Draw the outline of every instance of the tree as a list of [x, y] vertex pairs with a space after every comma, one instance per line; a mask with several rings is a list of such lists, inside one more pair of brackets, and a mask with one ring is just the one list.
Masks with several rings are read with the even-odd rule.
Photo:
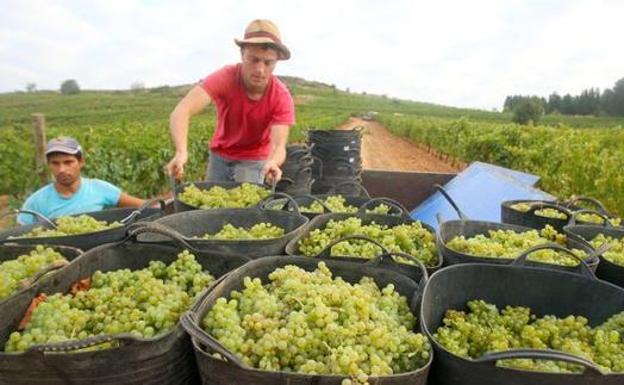
[[36, 85], [35, 83], [27, 83], [26, 88], [27, 92], [31, 93], [36, 91], [37, 86]]
[[76, 80], [72, 79], [69, 79], [62, 82], [60, 90], [62, 94], [67, 95], [76, 94], [80, 92], [80, 88]]
[[530, 121], [536, 125], [544, 114], [544, 107], [541, 99], [536, 97], [530, 98], [524, 98], [516, 104], [513, 113], [513, 121], [522, 124], [529, 124]]
[[145, 84], [142, 82], [138, 81], [131, 83], [130, 89], [133, 91], [141, 91], [145, 90]]
[[616, 82], [613, 88], [613, 95], [612, 106], [613, 114], [619, 116], [624, 116], [624, 77]]
[[567, 94], [563, 96], [561, 104], [561, 113], [570, 115], [574, 113], [575, 106], [574, 105], [574, 101], [571, 95]]
[[560, 95], [559, 95], [555, 92], [554, 92], [549, 96], [547, 106], [547, 113], [552, 114], [550, 113], [561, 112], [561, 106], [562, 100]]

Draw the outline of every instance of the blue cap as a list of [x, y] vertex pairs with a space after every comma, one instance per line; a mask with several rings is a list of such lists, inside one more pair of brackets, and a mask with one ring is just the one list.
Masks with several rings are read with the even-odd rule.
[[61, 153], [73, 155], [77, 154], [82, 153], [82, 148], [76, 139], [69, 137], [59, 137], [48, 141], [45, 155], [49, 155], [51, 153]]

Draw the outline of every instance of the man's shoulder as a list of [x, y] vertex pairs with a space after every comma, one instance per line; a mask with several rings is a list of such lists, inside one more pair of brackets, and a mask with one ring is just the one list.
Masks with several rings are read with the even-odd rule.
[[239, 70], [240, 64], [228, 64], [218, 69], [206, 77], [205, 79], [215, 78], [226, 79], [230, 79], [230, 80], [234, 79], [238, 76], [240, 69]]
[[277, 76], [274, 76], [274, 80], [273, 78], [275, 88], [277, 92], [281, 95], [286, 95], [291, 96], [290, 91], [285, 83], [280, 80]]
[[111, 183], [100, 179], [94, 178], [84, 178], [83, 176], [82, 180], [82, 184], [83, 183], [91, 188], [98, 189], [106, 188], [107, 189], [112, 187], [113, 188], [118, 189], [118, 187]]
[[55, 191], [54, 190], [53, 183], [50, 183], [40, 188], [31, 194], [28, 199], [31, 200], [41, 199], [45, 199], [50, 194]]

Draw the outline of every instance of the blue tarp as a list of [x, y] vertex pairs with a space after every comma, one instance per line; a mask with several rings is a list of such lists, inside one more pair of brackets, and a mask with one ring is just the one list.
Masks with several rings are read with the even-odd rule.
[[[461, 210], [471, 219], [500, 222], [500, 206], [503, 201], [518, 199], [530, 199], [551, 200], [555, 197], [534, 187], [535, 183], [539, 180], [538, 176], [517, 171], [481, 162], [474, 162], [470, 166], [460, 173], [444, 186]], [[438, 191], [422, 203], [410, 213], [413, 219], [417, 219], [430, 225], [437, 229], [438, 225], [436, 216], [439, 212], [444, 220], [455, 219], [457, 215], [446, 199]]]

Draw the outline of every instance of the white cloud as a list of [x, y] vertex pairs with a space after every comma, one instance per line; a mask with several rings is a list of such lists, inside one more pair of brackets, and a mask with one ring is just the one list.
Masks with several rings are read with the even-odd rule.
[[553, 91], [577, 93], [588, 87], [609, 87], [624, 74], [624, 53], [619, 49], [623, 26], [618, 19], [624, 12], [624, 3], [617, 1], [452, 1], [331, 1], [319, 0], [312, 2], [266, 0], [262, 2], [251, 0], [229, 2], [185, 1], [95, 0], [86, 4], [80, 1], [5, 0], [0, 18], [0, 92], [23, 89], [28, 82], [36, 82], [39, 88], [57, 89], [63, 79], [76, 78], [83, 88], [128, 88], [133, 81], [141, 81], [150, 86], [193, 82], [221, 66], [238, 60], [238, 52], [231, 39], [241, 35], [246, 24], [253, 18], [271, 18], [278, 24], [293, 54], [292, 60], [279, 64], [277, 72], [335, 84], [339, 87], [449, 105], [486, 108], [499, 107], [506, 95], [519, 93], [546, 95]]

